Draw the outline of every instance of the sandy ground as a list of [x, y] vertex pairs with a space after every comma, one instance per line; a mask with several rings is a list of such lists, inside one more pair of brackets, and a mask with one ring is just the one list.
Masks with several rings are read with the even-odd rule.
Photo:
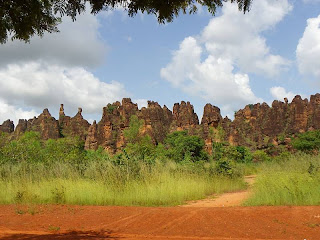
[[[200, 201], [181, 207], [128, 207], [48, 205], [34, 206], [8, 205], [0, 206], [0, 239], [4, 240], [11, 239], [23, 240], [32, 239], [38, 240], [49, 239], [121, 239], [142, 240], [149, 239], [162, 240], [166, 239], [181, 240], [192, 240], [196, 239], [209, 240], [218, 240], [235, 239], [239, 240], [256, 239], [281, 239], [320, 240], [320, 206], [291, 207], [287, 206], [277, 207], [242, 207], [236, 206], [248, 196], [243, 193], [250, 194], [250, 187], [248, 191], [221, 195], [208, 203], [208, 199]], [[223, 203], [224, 207], [215, 207], [215, 203], [219, 205]], [[231, 196], [239, 200], [233, 201]], [[254, 181], [253, 178], [246, 181]]]
[[158, 208], [136, 207], [111, 207], [89, 206], [60, 206], [48, 205], [38, 206], [34, 214], [27, 213], [17, 214], [17, 207], [21, 210], [22, 206], [8, 205], [10, 206], [0, 206], [0, 239], [34, 239], [38, 240], [47, 239], [136, 239], [193, 239], [214, 240], [237, 239], [241, 240], [250, 239], [320, 239], [320, 207], [252, 207], [198, 208], [178, 207]]
[[252, 188], [255, 181], [256, 175], [250, 175], [252, 176], [247, 176], [245, 177], [245, 181], [248, 185], [248, 189], [247, 189], [243, 191], [227, 193], [220, 195], [213, 195], [208, 197], [208, 198], [201, 200], [187, 202], [186, 204], [181, 206], [182, 207], [224, 207], [239, 206], [249, 197], [252, 192]]

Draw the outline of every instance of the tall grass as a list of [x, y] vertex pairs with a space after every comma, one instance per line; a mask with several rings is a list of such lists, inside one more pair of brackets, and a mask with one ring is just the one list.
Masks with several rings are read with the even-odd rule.
[[40, 163], [32, 164], [26, 164], [22, 163], [16, 164], [4, 164], [0, 166], [0, 204], [21, 203], [55, 203], [89, 205], [162, 206], [169, 206], [182, 204], [186, 201], [200, 199], [205, 197], [210, 194], [236, 190], [246, 188], [245, 184], [241, 178], [232, 178], [215, 175], [212, 169], [212, 164], [197, 164], [182, 165], [170, 161], [166, 162], [160, 162], [150, 165], [142, 162], [138, 162], [131, 164], [115, 165], [109, 161], [93, 161], [86, 163], [86, 167], [81, 167], [66, 163], [57, 163], [49, 165]]
[[252, 197], [246, 201], [245, 205], [255, 206], [256, 205], [320, 205], [320, 156], [314, 156], [300, 153], [292, 156], [288, 156], [288, 159], [278, 162], [273, 161], [265, 163], [260, 166], [260, 173], [258, 176], [254, 185]]

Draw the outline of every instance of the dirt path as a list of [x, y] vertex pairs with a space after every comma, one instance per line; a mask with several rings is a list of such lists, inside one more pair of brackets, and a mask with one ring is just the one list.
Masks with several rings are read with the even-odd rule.
[[7, 240], [15, 239], [20, 240], [42, 240], [65, 239], [69, 240], [92, 239], [119, 239], [142, 240], [150, 239], [161, 240], [167, 239], [178, 240], [250, 240], [275, 239], [320, 240], [320, 206], [291, 207], [287, 206], [279, 207], [214, 207], [218, 206], [233, 206], [238, 205], [250, 195], [250, 187], [254, 183], [255, 176], [250, 176], [245, 179], [249, 186], [247, 191], [224, 194], [214, 199], [201, 200], [184, 207], [169, 207], [165, 208], [155, 207], [123, 207], [42, 205], [40, 206], [0, 205], [0, 240]]
[[208, 197], [208, 198], [201, 200], [187, 202], [186, 204], [181, 206], [182, 207], [226, 207], [241, 206], [242, 203], [249, 197], [251, 193], [252, 187], [255, 181], [256, 175], [252, 175], [250, 176], [246, 176], [244, 181], [248, 184], [248, 188], [245, 190], [236, 192], [226, 193], [216, 196], [218, 195], [213, 195]]
[[136, 207], [111, 207], [89, 206], [60, 206], [48, 205], [38, 206], [35, 212], [19, 214], [17, 210], [21, 210], [21, 206], [8, 205], [10, 206], [0, 206], [0, 240], [7, 240], [15, 239], [22, 240], [67, 239], [71, 240], [88, 239], [120, 239], [141, 240], [151, 239], [162, 240], [166, 239], [183, 240], [220, 240], [277, 239], [318, 240], [320, 235], [320, 206], [300, 207], [239, 207], [217, 208], [196, 208], [178, 207], [158, 208]]

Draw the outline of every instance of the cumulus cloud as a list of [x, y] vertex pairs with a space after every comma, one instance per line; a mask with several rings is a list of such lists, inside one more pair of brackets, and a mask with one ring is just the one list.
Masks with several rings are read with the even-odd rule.
[[274, 87], [270, 88], [270, 92], [273, 98], [277, 100], [283, 101], [285, 97], [286, 98], [287, 98], [290, 103], [292, 100], [297, 94], [294, 93], [290, 91], [288, 93], [287, 90], [285, 88], [278, 86], [276, 87]]
[[126, 92], [123, 85], [115, 81], [108, 83], [102, 82], [91, 73], [81, 67], [63, 67], [59, 65], [52, 65], [34, 62], [22, 64], [9, 64], [6, 68], [0, 69], [0, 99], [11, 105], [34, 107], [41, 109], [48, 107], [55, 107], [60, 103], [64, 103], [71, 111], [76, 111], [77, 107], [82, 107], [86, 113], [100, 113], [103, 106], [110, 102], [118, 100], [121, 96], [125, 96]]
[[251, 88], [248, 73], [255, 73], [265, 75], [272, 77], [278, 74], [289, 66], [289, 61], [278, 55], [272, 54], [266, 43], [266, 39], [262, 36], [262, 32], [273, 28], [287, 14], [291, 11], [292, 7], [287, 0], [261, 0], [259, 1], [254, 1], [251, 11], [245, 15], [237, 10], [237, 5], [226, 2], [222, 10], [221, 16], [212, 19], [199, 36], [195, 37], [187, 37], [181, 43], [178, 50], [174, 52], [171, 62], [164, 68], [161, 69], [161, 77], [170, 82], [173, 86], [181, 89], [191, 95], [199, 96], [216, 104], [221, 105], [223, 110], [230, 113], [231, 111], [240, 107], [244, 104], [257, 102], [263, 100], [255, 96]]
[[300, 73], [313, 75], [316, 77], [320, 77], [320, 64], [319, 60], [320, 56], [320, 15], [316, 18], [309, 18], [307, 21], [307, 25], [304, 32], [302, 37], [299, 41], [296, 51], [296, 55], [299, 69]]
[[19, 119], [29, 119], [39, 115], [36, 111], [32, 110], [28, 111], [29, 110], [23, 110], [22, 108], [18, 108], [14, 106], [10, 105], [4, 101], [0, 99], [0, 124], [2, 124], [5, 120], [9, 119], [13, 121], [14, 121], [15, 124], [17, 124]]
[[99, 23], [98, 18], [87, 12], [77, 17], [77, 21], [74, 22], [68, 17], [63, 18], [63, 22], [59, 26], [60, 33], [47, 33], [41, 38], [38, 36], [33, 37], [30, 42], [26, 44], [25, 42], [16, 40], [7, 42], [6, 44], [0, 45], [0, 67], [12, 63], [21, 63], [27, 61], [38, 61], [40, 60], [48, 63], [59, 64], [65, 66], [74, 66], [95, 67], [102, 63], [104, 59], [107, 47], [100, 37], [98, 29], [99, 27]]
[[292, 7], [287, 0], [262, 0], [258, 1], [254, 1], [250, 12], [246, 14], [239, 12], [235, 4], [226, 3], [222, 10], [222, 16], [213, 18], [205, 28], [199, 39], [200, 42], [204, 43], [205, 47], [209, 54], [217, 57], [226, 58], [232, 60], [235, 65], [245, 72], [252, 72], [260, 74], [266, 74], [271, 77], [276, 75], [288, 67], [289, 61], [278, 55], [273, 55], [266, 44], [266, 40], [261, 33], [272, 28], [283, 19], [283, 17], [291, 11]]
[[77, 21], [73, 22], [70, 18], [64, 18], [61, 25], [59, 25], [60, 33], [45, 34], [43, 38], [36, 36], [31, 39], [30, 43], [26, 43], [19, 41], [9, 41], [5, 44], [0, 46], [0, 120], [10, 118], [16, 121], [19, 118], [31, 118], [41, 112], [43, 108], [58, 109], [60, 103], [64, 103], [67, 110], [73, 113], [76, 112], [78, 107], [82, 107], [85, 115], [89, 114], [91, 118], [96, 116], [101, 113], [102, 109], [107, 103], [116, 101], [127, 95], [124, 86], [118, 82], [112, 81], [107, 83], [101, 81], [88, 70], [103, 64], [106, 54], [107, 47], [104, 41], [100, 38], [99, 29], [99, 18], [87, 12], [77, 17]]
[[215, 104], [222, 105], [224, 110], [229, 112], [234, 108], [240, 107], [243, 103], [254, 102], [261, 100], [254, 95], [249, 85], [249, 79], [248, 75], [239, 73], [235, 74], [233, 72], [234, 69], [229, 59], [216, 58], [210, 55], [205, 61], [201, 62], [201, 56], [202, 50], [195, 38], [187, 37], [180, 45], [180, 49], [174, 53], [172, 62], [165, 68], [161, 69], [161, 76], [165, 79], [169, 81], [175, 86], [180, 88], [184, 91], [191, 95], [200, 96], [205, 99], [214, 101]]

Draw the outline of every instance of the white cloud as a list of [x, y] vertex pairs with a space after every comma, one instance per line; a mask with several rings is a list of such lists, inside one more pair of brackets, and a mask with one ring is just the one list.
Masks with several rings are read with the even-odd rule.
[[107, 47], [100, 37], [98, 29], [99, 27], [99, 22], [96, 16], [95, 16], [87, 12], [77, 17], [77, 20], [74, 22], [68, 17], [63, 18], [62, 24], [58, 26], [60, 33], [47, 33], [41, 38], [37, 36], [33, 37], [29, 43], [16, 40], [12, 41], [9, 40], [6, 44], [0, 45], [0, 67], [12, 63], [20, 63], [28, 61], [36, 61], [40, 60], [47, 63], [58, 64], [65, 66], [77, 66], [94, 67], [99, 65], [103, 62], [106, 53]]
[[279, 22], [291, 11], [292, 7], [287, 0], [261, 0], [254, 1], [250, 12], [245, 14], [239, 12], [236, 5], [226, 2], [222, 10], [221, 16], [213, 18], [198, 37], [188, 37], [184, 39], [180, 45], [179, 50], [175, 51], [171, 61], [166, 67], [161, 69], [161, 77], [170, 82], [173, 86], [181, 89], [191, 95], [198, 96], [211, 101], [221, 106], [223, 110], [229, 113], [244, 104], [257, 102], [263, 100], [255, 96], [250, 86], [249, 76], [245, 73], [255, 73], [273, 77], [288, 67], [289, 61], [278, 55], [272, 54], [266, 43], [266, 39], [260, 34], [264, 31], [272, 29]]
[[132, 100], [133, 102], [138, 104], [138, 108], [141, 109], [141, 108], [149, 106], [148, 105], [148, 100], [146, 99], [134, 99]]
[[39, 115], [36, 111], [32, 110], [28, 111], [24, 110], [21, 108], [17, 108], [14, 106], [8, 104], [4, 101], [0, 99], [0, 125], [5, 121], [8, 119], [13, 120], [16, 126], [17, 124], [19, 119], [29, 119]]
[[222, 16], [213, 18], [205, 28], [199, 39], [205, 46], [208, 53], [217, 57], [226, 58], [232, 60], [235, 65], [245, 72], [252, 72], [260, 74], [266, 74], [271, 77], [276, 75], [288, 67], [289, 61], [278, 55], [271, 54], [269, 48], [266, 44], [266, 40], [261, 34], [262, 32], [273, 28], [279, 22], [283, 19], [283, 17], [291, 11], [292, 7], [287, 0], [261, 0], [253, 2], [252, 8], [249, 13], [244, 14], [238, 10], [236, 4], [226, 3], [222, 10]]
[[91, 73], [87, 69], [100, 65], [104, 60], [106, 54], [107, 46], [100, 37], [99, 30], [99, 22], [98, 17], [87, 12], [77, 17], [77, 21], [73, 22], [70, 18], [64, 18], [61, 25], [59, 25], [60, 32], [52, 34], [45, 34], [43, 38], [36, 36], [32, 38], [30, 44], [14, 40], [0, 46], [0, 101], [1, 113], [0, 120], [6, 118], [15, 119], [15, 123], [18, 118], [31, 118], [35, 115], [39, 115], [35, 111], [41, 112], [45, 108], [53, 109], [53, 112], [59, 108], [59, 104], [63, 103], [68, 112], [75, 113], [78, 107], [82, 107], [85, 115], [94, 118], [101, 114], [103, 106], [110, 102], [118, 100], [127, 95], [123, 85], [118, 82], [114, 81], [107, 83], [101, 81]]
[[233, 72], [234, 69], [229, 59], [216, 58], [211, 55], [203, 62], [201, 62], [201, 55], [202, 51], [195, 38], [187, 37], [180, 45], [180, 49], [175, 52], [171, 63], [161, 70], [161, 77], [171, 82], [176, 87], [183, 88], [181, 89], [191, 95], [200, 96], [204, 99], [214, 101], [215, 104], [221, 105], [226, 112], [229, 112], [241, 106], [246, 103], [253, 103], [261, 100], [254, 95], [249, 85], [249, 79], [248, 75], [239, 73], [235, 74]]
[[305, 29], [304, 33], [302, 37], [299, 41], [296, 51], [296, 55], [299, 69], [300, 73], [305, 74], [310, 74], [316, 77], [320, 77], [320, 64], [319, 60], [320, 56], [320, 15], [316, 18], [309, 18], [307, 21], [307, 25]]
[[273, 98], [277, 100], [284, 101], [284, 98], [287, 98], [290, 103], [292, 100], [297, 94], [294, 93], [289, 91], [288, 93], [285, 88], [277, 86], [278, 87], [274, 87], [270, 88], [270, 92]]
[[6, 68], [0, 69], [0, 99], [2, 99], [11, 105], [34, 107], [41, 109], [48, 107], [55, 107], [60, 103], [64, 103], [71, 111], [76, 112], [78, 107], [83, 107], [84, 112], [89, 113], [100, 113], [102, 109], [107, 103], [115, 101], [127, 94], [123, 85], [115, 81], [108, 83], [102, 82], [91, 73], [80, 67], [64, 67], [57, 65], [52, 65], [35, 62], [22, 64], [9, 64]]

